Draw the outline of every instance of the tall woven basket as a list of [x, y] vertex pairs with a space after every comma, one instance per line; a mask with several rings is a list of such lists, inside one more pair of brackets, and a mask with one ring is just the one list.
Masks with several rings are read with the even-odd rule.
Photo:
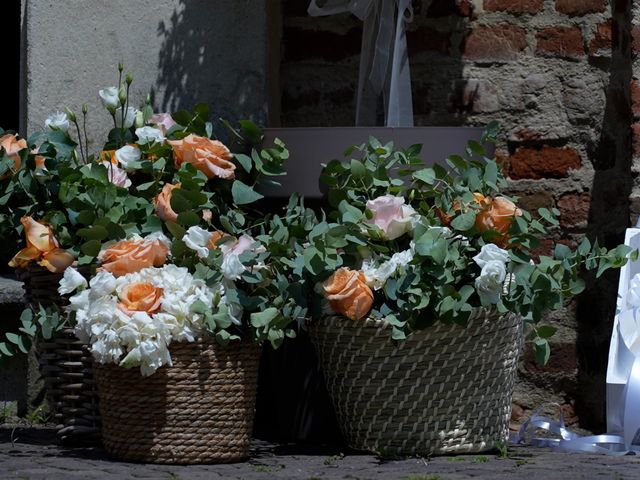
[[[66, 328], [56, 333], [51, 339], [40, 339], [37, 344], [36, 352], [39, 358], [41, 376], [45, 386], [45, 394], [53, 418], [60, 426], [58, 433], [61, 440], [65, 443], [98, 443], [100, 439], [100, 422], [97, 391], [93, 382], [92, 365], [92, 358], [87, 346], [78, 340], [72, 328]], [[46, 306], [55, 305], [62, 307], [68, 303], [66, 298], [60, 296], [57, 290], [62, 274], [52, 273], [32, 262], [27, 268], [16, 270], [17, 278], [22, 281], [25, 292], [25, 303], [33, 309], [38, 309], [39, 305]], [[80, 268], [81, 273], [90, 273]]]
[[208, 339], [189, 343], [173, 343], [170, 348], [173, 366], [164, 366], [148, 377], [141, 376], [138, 368], [126, 369], [112, 364], [104, 365], [94, 363], [94, 373], [100, 397], [100, 407], [102, 416], [104, 449], [113, 457], [123, 460], [169, 464], [225, 463], [239, 461], [248, 457], [254, 416], [260, 348], [254, 343], [236, 342], [224, 347]]
[[486, 451], [507, 440], [512, 395], [522, 335], [522, 320], [513, 314], [499, 315], [478, 308], [473, 313], [467, 328], [439, 323], [427, 329], [416, 332], [403, 341], [395, 343], [390, 336], [390, 327], [382, 322], [370, 320], [354, 322], [341, 317], [327, 317], [312, 323], [309, 329], [345, 440], [351, 448], [395, 455], [430, 455]]

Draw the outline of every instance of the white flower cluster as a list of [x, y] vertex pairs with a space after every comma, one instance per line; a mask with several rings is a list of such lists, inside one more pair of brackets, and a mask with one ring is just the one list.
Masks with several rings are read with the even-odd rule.
[[413, 260], [414, 254], [413, 247], [407, 250], [393, 254], [389, 260], [381, 263], [377, 260], [372, 258], [364, 261], [361, 269], [364, 275], [367, 285], [375, 290], [379, 290], [384, 287], [385, 282], [398, 271], [403, 271], [406, 266]]
[[483, 304], [497, 304], [504, 289], [505, 280], [507, 279], [506, 265], [509, 260], [509, 253], [493, 244], [486, 244], [481, 249], [480, 253], [472, 258], [481, 269], [481, 274], [476, 278], [475, 283], [476, 290]]
[[[63, 294], [80, 289], [70, 300], [69, 310], [76, 312], [76, 334], [82, 341], [91, 345], [92, 356], [100, 363], [116, 363], [125, 367], [139, 366], [142, 375], [150, 375], [163, 365], [172, 365], [168, 346], [173, 341], [193, 342], [204, 327], [204, 316], [191, 312], [190, 306], [198, 300], [207, 305], [212, 305], [218, 296], [199, 279], [194, 279], [187, 269], [170, 264], [159, 268], [148, 268], [116, 278], [110, 272], [102, 271], [92, 278], [87, 289], [85, 280], [72, 268], [67, 269], [61, 282], [59, 291]], [[123, 308], [122, 299], [126, 288], [136, 284], [151, 284], [161, 296], [158, 308], [149, 313], [143, 309], [137, 310]]]

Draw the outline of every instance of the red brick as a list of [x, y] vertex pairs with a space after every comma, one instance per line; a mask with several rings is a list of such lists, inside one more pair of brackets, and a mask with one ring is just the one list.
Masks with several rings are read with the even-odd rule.
[[536, 54], [543, 56], [552, 56], [566, 58], [582, 58], [585, 54], [584, 41], [580, 28], [573, 26], [558, 26], [543, 28], [536, 33], [537, 44], [536, 49]]
[[556, 0], [555, 8], [558, 12], [573, 16], [578, 15], [582, 15], [590, 13], [595, 13], [604, 12], [606, 8], [606, 0]]
[[635, 79], [631, 81], [630, 87], [632, 107], [632, 111], [635, 118], [640, 118], [640, 82]]
[[471, 0], [456, 0], [456, 6], [457, 14], [463, 17], [474, 17], [474, 6]]
[[546, 146], [546, 145], [541, 148], [521, 147], [508, 159], [508, 163], [506, 171], [510, 178], [515, 179], [532, 178], [530, 179], [553, 178], [562, 178], [567, 176], [570, 169], [578, 169], [581, 165], [581, 160], [577, 151], [571, 148], [561, 148]]
[[588, 193], [569, 193], [560, 197], [557, 203], [558, 208], [560, 211], [560, 226], [564, 228], [580, 227], [584, 227], [588, 221], [591, 201], [591, 195]]
[[640, 123], [634, 123], [632, 126], [632, 135], [633, 153], [636, 157], [640, 156]]
[[611, 55], [612, 41], [612, 20], [607, 21], [597, 25], [596, 29], [589, 45], [589, 51], [590, 55]]
[[637, 26], [632, 27], [631, 31], [632, 37], [632, 48], [634, 55], [640, 52], [640, 26], [636, 25]]
[[501, 11], [518, 14], [535, 14], [539, 12], [543, 9], [543, 0], [484, 0], [484, 10], [491, 12]]
[[549, 191], [542, 190], [534, 193], [519, 196], [518, 202], [518, 206], [532, 214], [536, 218], [538, 217], [537, 210], [540, 208], [551, 208], [555, 206], [553, 196]]
[[451, 32], [441, 32], [432, 28], [426, 27], [422, 27], [412, 31], [407, 31], [407, 43], [410, 57], [422, 52], [437, 52], [445, 54], [448, 54], [451, 44]]
[[505, 23], [506, 24], [486, 25], [482, 25], [473, 29], [464, 40], [463, 48], [464, 56], [469, 59], [481, 61], [507, 61], [516, 59], [519, 53], [523, 51], [527, 46], [526, 33], [524, 29], [516, 25]]
[[541, 256], [552, 256], [555, 248], [555, 244], [562, 244], [567, 246], [573, 250], [578, 247], [575, 241], [566, 239], [561, 239], [557, 241], [551, 239], [545, 238], [544, 239], [540, 239], [539, 244], [537, 247], [531, 250], [531, 256], [534, 261], [538, 262]]

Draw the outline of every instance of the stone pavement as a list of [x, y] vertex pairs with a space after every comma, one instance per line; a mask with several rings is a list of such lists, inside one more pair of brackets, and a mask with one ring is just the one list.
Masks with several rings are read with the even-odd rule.
[[546, 449], [526, 447], [511, 447], [507, 456], [491, 455], [466, 455], [426, 459], [384, 460], [372, 455], [335, 451], [325, 448], [293, 446], [277, 446], [258, 441], [253, 444], [251, 459], [243, 463], [223, 465], [178, 466], [134, 464], [109, 460], [102, 450], [95, 448], [64, 448], [56, 444], [55, 431], [50, 428], [0, 428], [0, 478], [25, 480], [126, 479], [194, 480], [203, 479], [298, 479], [302, 480], [323, 479], [349, 480], [364, 479], [404, 480], [523, 479], [531, 480], [536, 479], [604, 479], [609, 480], [640, 479], [640, 456], [612, 457], [599, 455], [554, 453]]

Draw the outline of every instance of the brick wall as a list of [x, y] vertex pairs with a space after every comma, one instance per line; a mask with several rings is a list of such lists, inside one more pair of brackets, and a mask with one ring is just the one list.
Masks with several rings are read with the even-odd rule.
[[[497, 153], [512, 180], [511, 189], [526, 209], [554, 206], [561, 210], [561, 226], [543, 244], [541, 251], [548, 251], [554, 239], [572, 246], [585, 234], [606, 244], [617, 244], [629, 222], [629, 195], [633, 215], [640, 214], [640, 180], [632, 179], [632, 133], [634, 159], [633, 178], [640, 172], [640, 61], [631, 58], [632, 9], [634, 16], [634, 45], [640, 50], [640, 7], [630, 1], [577, 0], [414, 0], [415, 20], [407, 27], [416, 125], [483, 125], [496, 118], [503, 128]], [[359, 59], [361, 22], [347, 14], [321, 18], [308, 18], [303, 0], [284, 0], [283, 13], [281, 80], [282, 89], [281, 119], [282, 126], [352, 126]], [[617, 276], [614, 272], [596, 283], [591, 281], [588, 293], [548, 319], [560, 329], [555, 337], [550, 365], [543, 369], [534, 365], [528, 352], [523, 358], [515, 401], [515, 419], [546, 401], [562, 403], [568, 416], [593, 429], [604, 429], [604, 377], [614, 305]], [[633, 114], [637, 122], [630, 128]]]

